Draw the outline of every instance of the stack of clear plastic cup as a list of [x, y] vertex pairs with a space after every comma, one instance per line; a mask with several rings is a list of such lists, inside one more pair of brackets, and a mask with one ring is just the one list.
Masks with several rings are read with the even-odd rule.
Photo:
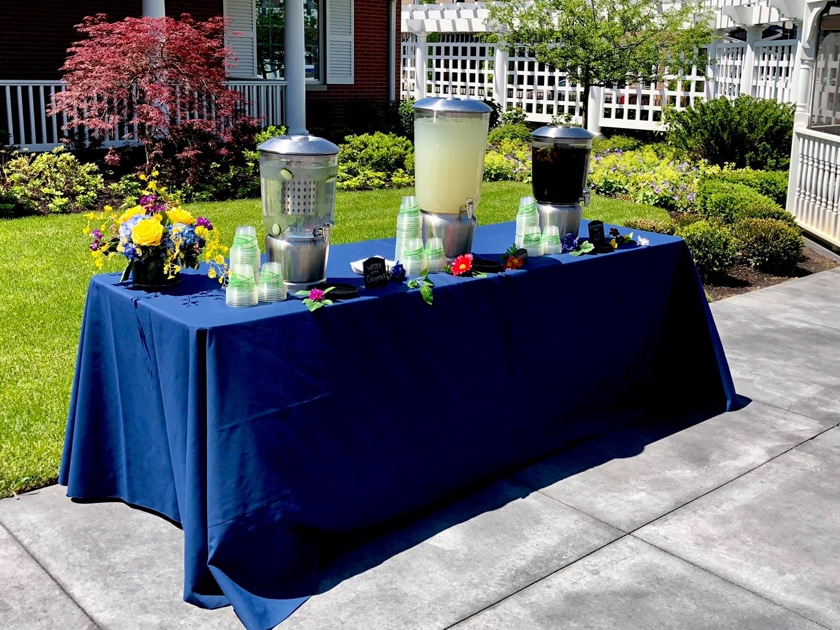
[[442, 238], [436, 237], [431, 237], [426, 243], [424, 251], [425, 265], [428, 272], [433, 273], [441, 272], [446, 266], [447, 262]]
[[258, 302], [258, 292], [256, 283], [254, 278], [255, 273], [252, 265], [239, 263], [237, 264], [231, 264], [229, 273], [228, 284], [226, 291], [226, 304], [235, 307], [240, 307], [255, 306]]
[[[539, 216], [536, 201], [533, 197], [527, 196], [520, 199], [519, 209], [516, 216], [516, 225], [515, 244], [517, 248], [527, 248], [526, 240], [529, 236], [533, 241], [534, 227], [539, 234]], [[529, 256], [533, 255], [529, 249]], [[535, 248], [533, 242], [531, 248]]]
[[262, 265], [259, 276], [258, 293], [259, 301], [266, 302], [275, 302], [284, 301], [287, 296], [287, 291], [282, 272], [282, 267], [280, 262], [267, 262]]
[[424, 254], [424, 247], [422, 238], [412, 238], [406, 240], [404, 254], [401, 260], [407, 275], [419, 275], [424, 268], [425, 259]]
[[539, 257], [543, 255], [543, 249], [541, 233], [539, 226], [529, 226], [526, 230], [523, 246], [527, 251], [529, 258]]
[[250, 265], [253, 270], [255, 283], [259, 283], [259, 274], [261, 259], [261, 253], [258, 245], [256, 233], [256, 228], [252, 226], [237, 226], [233, 242], [229, 252], [230, 266], [237, 264]]
[[562, 245], [559, 230], [559, 226], [553, 225], [548, 225], [543, 229], [542, 237], [543, 253], [547, 255], [554, 254], [560, 254], [562, 251]]
[[397, 218], [396, 235], [395, 261], [404, 262], [406, 253], [406, 246], [409, 241], [413, 239], [422, 239], [422, 217], [419, 206], [414, 196], [403, 196], [400, 211]]

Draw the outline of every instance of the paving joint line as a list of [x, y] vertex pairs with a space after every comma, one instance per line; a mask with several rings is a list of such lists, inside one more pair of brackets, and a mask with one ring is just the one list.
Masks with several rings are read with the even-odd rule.
[[[574, 560], [550, 572], [511, 592], [494, 602], [445, 627], [443, 630], [447, 630], [500, 604], [508, 599], [590, 556], [599, 551], [626, 538], [630, 537], [660, 549], [647, 541], [634, 535], [639, 530], [714, 492], [786, 454], [806, 443], [837, 427], [831, 426], [806, 439], [799, 442], [780, 453], [740, 474], [708, 491], [703, 493], [633, 529], [626, 531], [617, 526], [542, 492], [541, 490], [513, 478], [506, 478], [506, 481], [520, 485], [549, 499], [610, 527], [622, 533], [622, 535], [596, 548]], [[792, 613], [825, 628], [825, 626], [784, 606], [729, 580], [672, 553], [666, 552], [670, 555], [734, 585]]]
[[733, 580], [717, 573], [692, 561], [651, 542], [638, 537], [632, 534], [627, 535], [670, 556], [688, 564], [737, 588], [756, 596], [765, 601], [819, 626], [828, 630], [832, 630], [832, 628], [788, 607], [782, 603], [772, 600], [767, 596]]
[[54, 576], [47, 568], [14, 533], [0, 520], [0, 526], [11, 538], [36, 564], [59, 589], [81, 612], [93, 625], [96, 628], [102, 628], [99, 624], [65, 587], [63, 583]]

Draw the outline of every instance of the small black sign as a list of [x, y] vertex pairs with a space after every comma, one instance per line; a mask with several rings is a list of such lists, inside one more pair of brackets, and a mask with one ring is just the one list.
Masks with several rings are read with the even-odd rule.
[[606, 240], [605, 235], [603, 222], [598, 220], [589, 221], [589, 240], [594, 247], [594, 253], [610, 253], [614, 251], [612, 245]]
[[372, 257], [363, 261], [363, 272], [365, 288], [374, 288], [388, 285], [389, 278], [385, 260], [380, 257]]
[[606, 242], [603, 222], [598, 220], [589, 221], [588, 229], [589, 227], [589, 241], [597, 248], [604, 245]]

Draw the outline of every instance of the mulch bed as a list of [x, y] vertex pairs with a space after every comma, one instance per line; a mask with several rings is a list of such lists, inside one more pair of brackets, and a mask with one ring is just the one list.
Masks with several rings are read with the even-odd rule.
[[802, 277], [839, 266], [836, 261], [813, 250], [806, 246], [803, 252], [804, 258], [790, 276], [779, 276], [761, 272], [743, 265], [736, 266], [726, 275], [706, 282], [705, 287], [707, 294], [711, 300], [715, 301], [778, 284], [796, 278]]

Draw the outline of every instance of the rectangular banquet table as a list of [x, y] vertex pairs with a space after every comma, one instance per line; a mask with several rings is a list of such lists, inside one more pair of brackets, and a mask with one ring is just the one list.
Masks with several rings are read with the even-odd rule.
[[[533, 259], [525, 269], [475, 279], [436, 274], [433, 306], [402, 284], [360, 291], [361, 297], [309, 312], [299, 299], [239, 309], [228, 307], [218, 283], [196, 272], [185, 272], [179, 285], [158, 294], [135, 290], [113, 273], [94, 277], [88, 289], [59, 481], [71, 497], [85, 499], [117, 498], [155, 511], [183, 525], [185, 540], [185, 600], [206, 608], [231, 604], [247, 628], [269, 628], [293, 612], [317, 588], [319, 542], [429, 505], [456, 490], [506, 472], [578, 440], [653, 412], [672, 409], [722, 411], [733, 405], [734, 388], [719, 338], [687, 247], [680, 238], [649, 234], [650, 245], [594, 256], [555, 255]], [[331, 247], [328, 279], [364, 285], [348, 264], [365, 256], [393, 254], [393, 239]], [[478, 227], [473, 252], [498, 259], [513, 240], [513, 223]]]

